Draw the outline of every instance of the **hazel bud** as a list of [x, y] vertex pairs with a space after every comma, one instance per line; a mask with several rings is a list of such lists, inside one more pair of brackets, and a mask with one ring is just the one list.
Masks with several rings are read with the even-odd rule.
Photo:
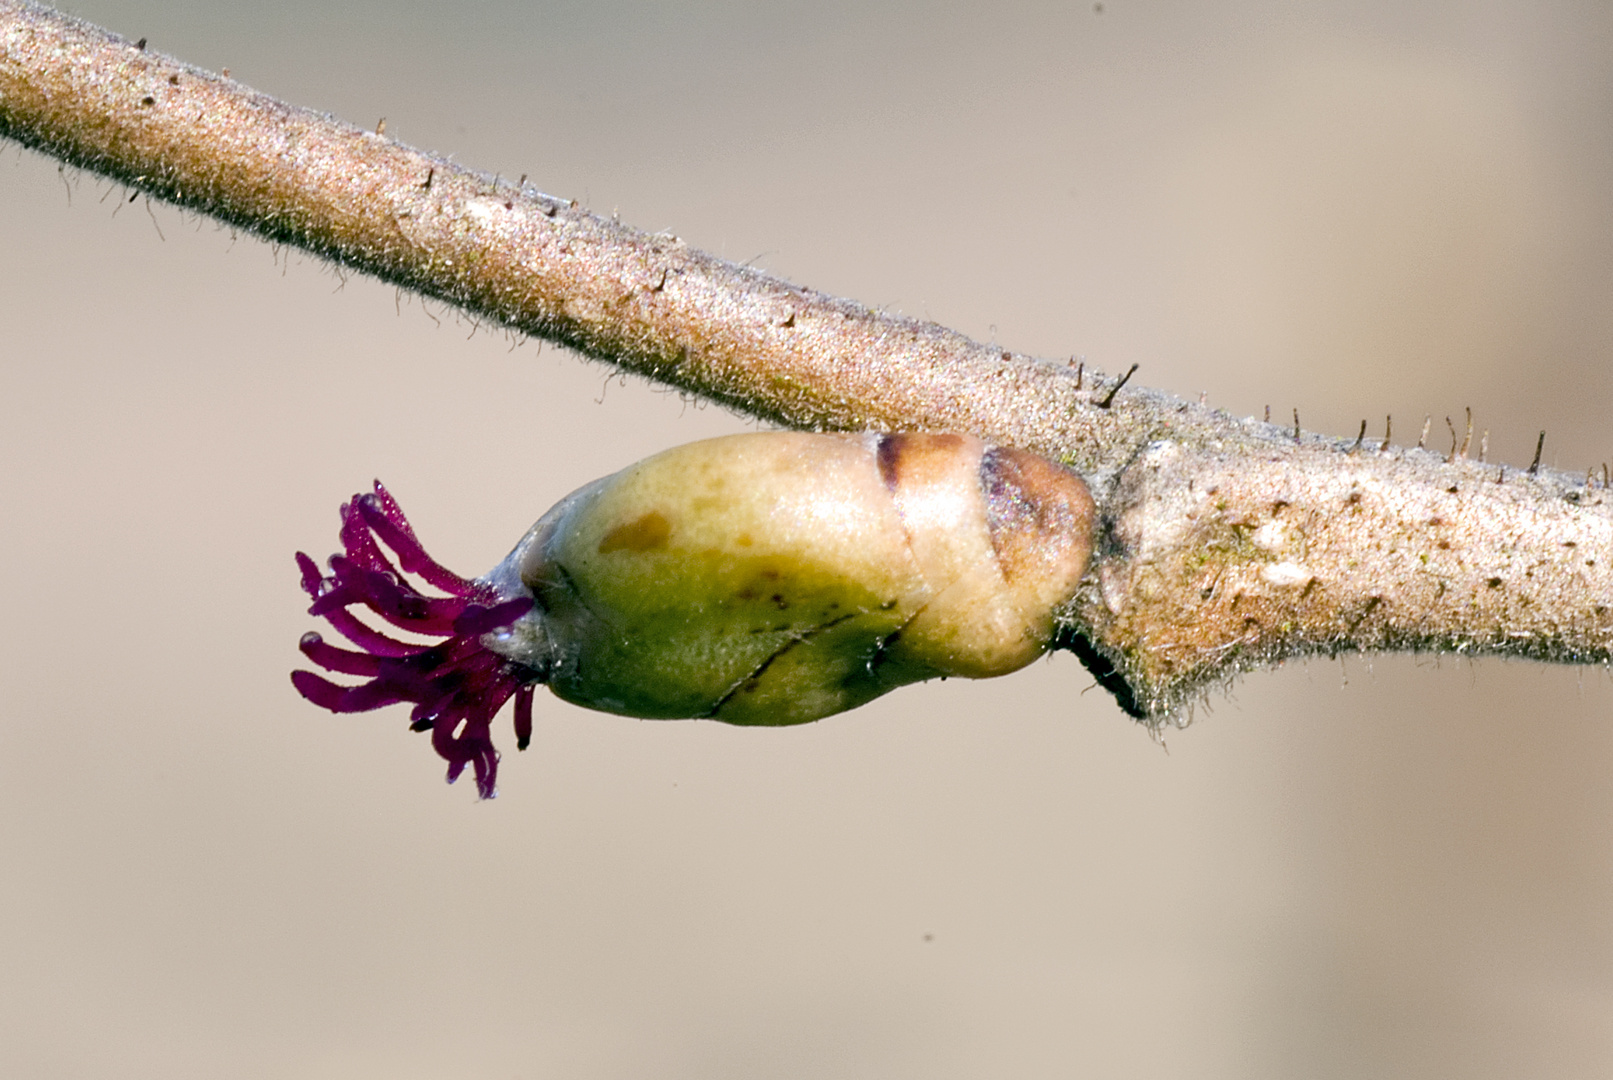
[[[461, 582], [457, 614], [439, 610], [432, 630], [451, 639], [432, 650], [396, 653], [393, 669], [321, 644], [305, 654], [326, 669], [377, 676], [371, 683], [345, 689], [307, 671], [294, 674], [300, 692], [334, 711], [356, 711], [399, 700], [415, 701], [415, 727], [432, 727], [439, 752], [459, 750], [452, 740], [476, 735], [479, 786], [489, 795], [496, 759], [484, 734], [494, 712], [514, 693], [521, 746], [530, 732], [530, 686], [544, 681], [559, 697], [594, 709], [648, 718], [703, 717], [752, 726], [801, 723], [855, 707], [899, 686], [940, 676], [991, 677], [1022, 668], [1050, 647], [1056, 613], [1073, 595], [1091, 557], [1093, 503], [1079, 475], [1040, 456], [949, 434], [816, 434], [777, 432], [719, 438], [668, 450], [574, 492], [542, 517], [500, 565], [477, 582], [462, 582], [428, 560], [383, 488], [343, 508], [348, 556], [332, 559], [333, 578], [303, 577], [320, 614], [372, 655], [377, 642], [349, 634], [347, 604], [361, 603], [395, 624], [418, 630], [435, 601], [398, 599], [399, 576], [379, 562], [371, 531], [401, 556], [435, 572], [439, 589]], [[437, 736], [444, 720], [464, 728], [466, 736]]]

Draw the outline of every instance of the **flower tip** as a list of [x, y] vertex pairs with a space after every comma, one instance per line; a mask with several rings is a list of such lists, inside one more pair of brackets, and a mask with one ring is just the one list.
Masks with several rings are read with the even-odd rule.
[[499, 756], [489, 743], [481, 751], [468, 759], [451, 761], [445, 775], [445, 783], [453, 785], [462, 774], [467, 764], [472, 766], [479, 800], [490, 800], [497, 797], [496, 785]]
[[339, 712], [342, 699], [345, 694], [345, 689], [312, 672], [301, 670], [294, 670], [290, 676], [294, 687], [300, 695], [313, 704], [333, 712]]
[[295, 559], [298, 566], [303, 589], [312, 597], [317, 597], [323, 576], [317, 564], [311, 557], [300, 551], [295, 553]]
[[519, 688], [515, 693], [514, 716], [514, 726], [517, 737], [517, 751], [525, 751], [530, 744], [533, 726], [532, 711], [534, 687], [531, 683]]

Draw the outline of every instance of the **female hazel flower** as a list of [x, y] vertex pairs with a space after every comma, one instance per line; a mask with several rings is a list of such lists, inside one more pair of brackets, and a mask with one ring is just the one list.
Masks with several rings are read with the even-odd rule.
[[[667, 451], [580, 489], [549, 510], [491, 573], [467, 582], [427, 557], [397, 505], [381, 485], [342, 507], [343, 554], [332, 556], [326, 577], [306, 555], [297, 555], [312, 608], [361, 651], [338, 648], [309, 633], [302, 652], [320, 668], [369, 680], [344, 687], [306, 670], [292, 673], [299, 693], [333, 712], [357, 712], [412, 701], [411, 726], [429, 731], [454, 780], [470, 763], [483, 798], [493, 794], [498, 759], [489, 731], [493, 715], [514, 695], [518, 747], [530, 740], [532, 689], [543, 682], [559, 697], [590, 708], [645, 718], [710, 718], [747, 726], [802, 723], [855, 707], [899, 686], [936, 677], [991, 677], [1023, 668], [1051, 646], [1056, 612], [1072, 598], [1091, 556], [1093, 503], [1079, 475], [1036, 455], [946, 434], [817, 434], [773, 432], [708, 440]], [[398, 628], [444, 640], [425, 646], [398, 641], [358, 619], [352, 608], [365, 608]], [[429, 597], [405, 580], [406, 572], [449, 595]]]

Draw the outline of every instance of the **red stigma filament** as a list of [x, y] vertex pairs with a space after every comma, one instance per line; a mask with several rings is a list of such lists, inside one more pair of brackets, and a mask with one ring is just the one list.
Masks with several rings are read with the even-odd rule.
[[[327, 671], [364, 678], [358, 685], [341, 685], [313, 672], [298, 669], [291, 674], [293, 685], [308, 700], [335, 713], [363, 712], [402, 702], [414, 703], [409, 722], [414, 731], [431, 731], [434, 750], [448, 762], [447, 779], [452, 783], [470, 764], [482, 799], [494, 796], [499, 756], [491, 739], [490, 723], [506, 701], [514, 695], [517, 747], [524, 750], [530, 740], [535, 672], [482, 646], [482, 636], [514, 623], [534, 607], [532, 597], [504, 597], [491, 584], [460, 578], [427, 555], [395, 500], [377, 480], [373, 493], [357, 495], [341, 507], [343, 552], [330, 556], [327, 575], [303, 552], [296, 555], [302, 586], [314, 601], [308, 613], [322, 617], [357, 650], [330, 645], [317, 633], [304, 634], [299, 647], [308, 660]], [[428, 644], [406, 643], [372, 627], [354, 613], [362, 607], [393, 626], [419, 636], [442, 639]], [[409, 573], [448, 596], [427, 596], [404, 576]]]

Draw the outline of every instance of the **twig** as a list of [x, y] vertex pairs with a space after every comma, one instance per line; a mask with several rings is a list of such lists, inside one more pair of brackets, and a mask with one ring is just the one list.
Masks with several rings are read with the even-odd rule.
[[1386, 433], [1378, 454], [1351, 453], [1362, 441], [1330, 440], [1243, 419], [1145, 387], [1117, 396], [1130, 372], [1099, 398], [1102, 375], [980, 344], [932, 323], [891, 316], [717, 259], [664, 234], [647, 234], [580, 210], [575, 202], [516, 187], [367, 130], [280, 102], [33, 3], [0, 0], [0, 134], [141, 191], [460, 307], [474, 322], [484, 318], [771, 421], [800, 428], [958, 430], [1058, 458], [1087, 474], [1101, 511], [1094, 565], [1060, 635], [1128, 709], [1156, 723], [1177, 717], [1198, 694], [1244, 670], [1298, 655], [1386, 649], [1491, 652], [1555, 661], [1605, 664], [1613, 654], [1613, 501], [1535, 463], [1523, 475], [1425, 451], [1393, 448]]

